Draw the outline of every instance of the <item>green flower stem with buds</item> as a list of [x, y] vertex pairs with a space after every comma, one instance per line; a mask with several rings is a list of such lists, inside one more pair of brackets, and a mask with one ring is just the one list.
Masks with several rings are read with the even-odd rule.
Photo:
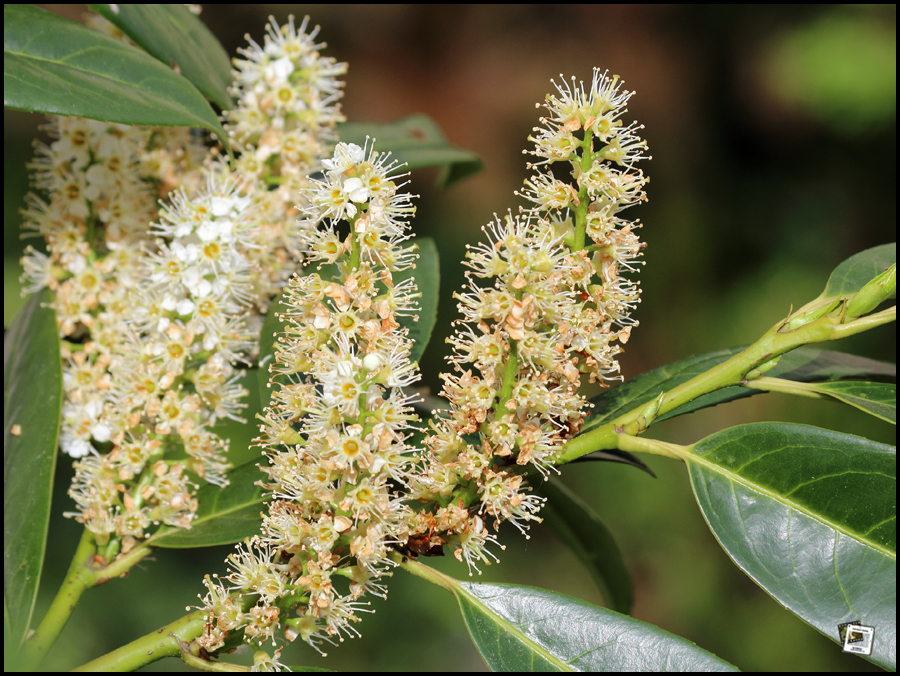
[[[571, 248], [574, 252], [585, 248], [586, 238], [586, 218], [588, 209], [590, 202], [586, 183], [579, 188], [578, 197], [578, 202], [575, 215], [575, 234], [574, 243]], [[594, 158], [593, 151], [593, 135], [585, 131], [581, 144], [582, 151], [581, 164], [580, 168], [582, 172], [586, 172], [591, 168]]]
[[[839, 339], [869, 330], [896, 320], [896, 306], [871, 315], [843, 323], [840, 313], [825, 315], [789, 331], [792, 316], [771, 328], [756, 342], [737, 355], [665, 393], [656, 411], [656, 417], [663, 415], [703, 395], [728, 386], [739, 385], [754, 386], [761, 380], [746, 381], [746, 375], [754, 369], [778, 356], [803, 345]], [[638, 434], [653, 421], [648, 419], [645, 425], [630, 426], [646, 411], [645, 403], [625, 414], [568, 442], [554, 464], [561, 465], [598, 450], [619, 448], [625, 450], [660, 454], [660, 446], [635, 447], [623, 440], [624, 434]]]
[[49, 649], [53, 645], [68, 621], [81, 596], [87, 589], [102, 584], [123, 574], [153, 551], [151, 547], [144, 545], [138, 547], [106, 566], [98, 566], [93, 562], [97, 549], [93, 534], [85, 528], [66, 576], [51, 605], [37, 629], [23, 644], [19, 667], [26, 671], [32, 671], [37, 669]]
[[[204, 658], [196, 640], [203, 632], [208, 621], [207, 615], [202, 609], [191, 613], [107, 654], [77, 668], [72, 671], [133, 671], [165, 657], [179, 656], [187, 665], [200, 670], [211, 671], [250, 671], [249, 667], [220, 662], [214, 662]], [[243, 596], [239, 601], [240, 608], [245, 611], [254, 605], [259, 598], [256, 594]]]
[[[506, 405], [512, 395], [512, 391], [516, 381], [516, 375], [518, 368], [518, 358], [517, 341], [510, 339], [510, 350], [504, 370], [499, 394], [493, 408], [495, 418], [499, 419], [506, 411]], [[486, 420], [481, 426], [481, 432], [486, 435], [488, 434], [488, 424]]]

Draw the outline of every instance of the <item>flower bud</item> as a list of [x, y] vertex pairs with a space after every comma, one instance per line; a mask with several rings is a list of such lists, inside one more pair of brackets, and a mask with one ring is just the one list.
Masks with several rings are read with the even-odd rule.
[[896, 264], [894, 263], [885, 271], [871, 280], [858, 292], [848, 300], [846, 308], [846, 318], [854, 318], [869, 313], [884, 301], [895, 294], [896, 284]]
[[780, 362], [781, 354], [780, 356], [765, 361], [749, 371], [744, 378], [745, 381], [755, 380], [776, 366]]

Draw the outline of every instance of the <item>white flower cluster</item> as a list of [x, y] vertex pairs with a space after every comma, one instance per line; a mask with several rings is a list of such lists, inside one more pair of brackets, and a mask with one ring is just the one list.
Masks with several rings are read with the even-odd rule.
[[[155, 176], [155, 165], [144, 161], [150, 155], [181, 165], [197, 151], [188, 144], [177, 159], [170, 156], [164, 132], [72, 117], [53, 117], [49, 129], [53, 142], [48, 146], [38, 145], [38, 157], [32, 165], [35, 186], [46, 198], [31, 193], [24, 215], [26, 227], [45, 239], [48, 255], [29, 247], [23, 260], [26, 293], [49, 286], [63, 344], [62, 354], [64, 395], [60, 437], [61, 450], [79, 459], [71, 492], [79, 510], [69, 514], [81, 521], [105, 543], [114, 538], [107, 553], [131, 549], [152, 522], [187, 527], [197, 506], [184, 464], [162, 461], [167, 435], [188, 431], [178, 415], [195, 420], [202, 405], [176, 391], [166, 392], [164, 376], [175, 379], [166, 366], [166, 344], [141, 343], [132, 317], [142, 309], [147, 248], [154, 246], [150, 223], [157, 217], [156, 198], [167, 189]], [[190, 435], [196, 446], [221, 447], [218, 438], [202, 438], [194, 428]], [[192, 181], [190, 170], [179, 175]], [[221, 477], [220, 467], [212, 475]]]
[[[212, 484], [226, 485], [226, 443], [209, 429], [221, 417], [237, 418], [247, 392], [238, 382], [237, 362], [246, 360], [252, 346], [247, 314], [250, 264], [240, 251], [252, 243], [253, 224], [247, 199], [237, 197], [232, 185], [216, 185], [211, 179], [208, 191], [192, 200], [177, 192], [172, 206], [164, 206], [153, 253], [146, 251], [132, 261], [131, 274], [142, 283], [133, 285], [93, 333], [84, 350], [72, 354], [73, 368], [66, 370], [68, 401], [64, 407], [61, 447], [82, 460], [76, 463], [76, 475], [70, 493], [80, 510], [71, 514], [98, 536], [121, 536], [123, 552], [131, 548], [153, 522], [188, 529], [197, 506], [186, 468]], [[165, 460], [166, 449], [180, 447], [188, 457], [182, 461]], [[90, 361], [97, 337], [107, 351]], [[99, 453], [109, 441], [109, 453]]]
[[[378, 581], [392, 564], [388, 556], [393, 547], [405, 544], [411, 511], [404, 503], [415, 458], [406, 441], [414, 416], [402, 388], [418, 380], [417, 368], [409, 360], [410, 342], [396, 317], [415, 312], [416, 289], [411, 280], [395, 283], [394, 274], [415, 264], [415, 246], [406, 245], [408, 226], [400, 218], [413, 212], [409, 195], [399, 193], [390, 165], [371, 148], [339, 143], [323, 180], [310, 187], [307, 217], [314, 228], [306, 231], [310, 262], [320, 262], [320, 272], [292, 278], [285, 292], [287, 330], [279, 339], [271, 371], [275, 388], [258, 441], [269, 458], [267, 487], [273, 498], [262, 524], [262, 535], [247, 542], [230, 559], [229, 587], [207, 578], [208, 596], [203, 600], [210, 619], [199, 642], [208, 652], [224, 647], [230, 633], [242, 628], [244, 641], [260, 644], [273, 639], [281, 626], [288, 642], [300, 638], [312, 645], [354, 634], [364, 593], [385, 594], [385, 587]], [[259, 597], [250, 609], [239, 604], [251, 594]]]
[[[235, 171], [254, 204], [259, 227], [257, 239], [260, 246], [251, 254], [262, 272], [255, 282], [255, 296], [266, 301], [281, 291], [296, 266], [302, 231], [309, 224], [296, 218], [296, 208], [304, 209], [310, 174], [323, 170], [322, 160], [330, 156], [337, 137], [336, 125], [344, 120], [338, 103], [343, 94], [340, 78], [347, 72], [347, 65], [320, 54], [325, 43], [315, 43], [318, 26], [307, 32], [309, 21], [307, 16], [297, 28], [291, 16], [287, 25], [279, 26], [271, 16], [263, 46], [259, 45], [247, 36], [251, 47], [239, 51], [246, 59], [234, 59], [236, 82], [231, 92], [237, 99], [236, 108], [225, 113], [226, 127], [240, 153]], [[260, 310], [265, 311], [267, 304], [261, 303]]]
[[455, 349], [455, 373], [443, 375], [450, 408], [432, 423], [432, 432], [426, 440], [430, 452], [423, 471], [414, 484], [417, 498], [434, 501], [433, 508], [420, 511], [410, 542], [422, 542], [424, 551], [449, 543], [456, 546], [455, 554], [472, 568], [479, 561], [490, 563], [486, 544], [495, 540], [485, 530], [483, 517], [493, 519], [495, 528], [507, 519], [524, 532], [528, 522], [534, 520], [543, 500], [527, 492], [524, 476], [530, 466], [545, 475], [566, 442], [580, 431], [586, 402], [579, 390], [584, 373], [592, 380], [613, 378], [620, 368], [615, 359], [634, 324], [628, 314], [638, 299], [638, 285], [620, 275], [620, 269], [631, 270], [642, 246], [633, 231], [637, 226], [619, 216], [622, 210], [645, 199], [645, 177], [632, 166], [641, 159], [646, 144], [637, 137], [638, 125], [623, 127], [620, 118], [630, 94], [619, 89], [617, 80], [595, 70], [589, 92], [582, 84], [557, 86], [559, 96], [548, 96], [546, 105], [551, 114], [535, 138], [536, 169], [557, 162], [570, 164], [574, 185], [555, 178], [547, 169], [526, 180], [523, 195], [535, 205], [523, 215], [498, 220], [485, 228], [489, 240], [467, 252], [469, 287], [457, 295], [463, 325], [449, 341]]
[[[290, 190], [308, 186], [309, 173], [320, 171], [340, 115], [336, 102], [341, 84], [332, 78], [346, 68], [318, 55], [305, 21], [299, 33], [292, 26], [270, 26], [265, 51], [254, 44], [247, 62], [237, 62], [239, 106], [230, 130], [239, 137], [241, 171], [234, 174], [195, 139], [190, 129], [143, 129], [71, 117], [51, 118], [52, 145], [39, 147], [34, 165], [36, 187], [45, 197], [29, 195], [25, 226], [45, 238], [47, 255], [29, 247], [23, 261], [26, 293], [49, 286], [63, 341], [64, 399], [60, 444], [63, 451], [78, 459], [71, 494], [79, 509], [71, 514], [93, 532], [107, 557], [134, 547], [152, 523], [189, 528], [197, 507], [191, 476], [225, 486], [227, 443], [210, 430], [221, 418], [238, 418], [247, 391], [239, 385], [236, 365], [255, 357], [262, 314], [286, 278], [301, 243]], [[294, 87], [294, 106], [274, 108], [263, 90], [277, 81]], [[96, 20], [102, 30], [117, 34], [108, 22]], [[157, 199], [166, 197], [171, 201], [158, 212]], [[239, 120], [256, 120], [253, 131]]]
[[[573, 250], [590, 252], [595, 276], [588, 303], [601, 317], [601, 325], [625, 327], [617, 335], [625, 343], [631, 326], [637, 325], [629, 316], [639, 299], [640, 292], [637, 282], [623, 276], [623, 272], [634, 273], [644, 245], [634, 231], [640, 227], [639, 221], [631, 221], [620, 215], [628, 208], [647, 200], [645, 189], [648, 180], [634, 164], [646, 158], [647, 143], [638, 136], [643, 126], [633, 122], [625, 127], [621, 119], [633, 93], [622, 89], [618, 76], [609, 77], [595, 68], [589, 90], [574, 81], [557, 85], [558, 96], [548, 95], [545, 104], [551, 115], [541, 120], [545, 126], [534, 130], [538, 136], [528, 138], [536, 144], [532, 154], [541, 159], [528, 167], [538, 169], [535, 176], [527, 180], [522, 195], [534, 203], [533, 211], [543, 222], [551, 224], [555, 233], [564, 235], [564, 243]], [[570, 165], [575, 186], [553, 178], [548, 166], [558, 162]], [[613, 361], [605, 369], [601, 362], [595, 374], [602, 376], [619, 370]], [[576, 344], [579, 350], [591, 342], [589, 338]], [[609, 341], [616, 335], [607, 331]]]

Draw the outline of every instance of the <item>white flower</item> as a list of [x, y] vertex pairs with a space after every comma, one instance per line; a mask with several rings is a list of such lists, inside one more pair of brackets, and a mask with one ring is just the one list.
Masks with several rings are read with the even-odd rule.
[[98, 423], [91, 427], [91, 434], [94, 439], [95, 440], [102, 443], [109, 441], [111, 434], [109, 426], [103, 423]]
[[353, 143], [339, 143], [335, 148], [333, 159], [323, 159], [322, 164], [328, 170], [340, 173], [345, 171], [351, 167], [364, 161], [365, 159], [365, 149]]
[[343, 192], [348, 196], [351, 201], [358, 203], [363, 203], [369, 201], [369, 193], [367, 189], [359, 178], [353, 177], [344, 181], [342, 188]]
[[175, 310], [178, 302], [178, 300], [175, 296], [168, 292], [163, 298], [160, 303], [160, 307], [168, 312]]
[[187, 299], [183, 299], [178, 302], [175, 308], [176, 311], [179, 315], [184, 316], [192, 314], [194, 311], [196, 306], [191, 300]]
[[273, 86], [281, 85], [287, 83], [289, 75], [294, 72], [295, 68], [290, 58], [283, 57], [269, 63], [264, 70], [264, 76], [267, 83]]
[[217, 223], [211, 220], [206, 220], [197, 229], [197, 235], [201, 241], [206, 242], [212, 241], [218, 238], [219, 230]]
[[363, 367], [368, 371], [373, 371], [379, 368], [382, 363], [382, 359], [377, 353], [373, 353], [366, 356], [363, 360]]
[[231, 197], [213, 196], [210, 201], [210, 209], [213, 215], [217, 217], [228, 215], [234, 207], [234, 201]]

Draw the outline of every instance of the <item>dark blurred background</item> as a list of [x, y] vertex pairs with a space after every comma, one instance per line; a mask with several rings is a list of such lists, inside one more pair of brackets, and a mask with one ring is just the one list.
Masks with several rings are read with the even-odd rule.
[[[435, 173], [414, 174], [411, 191], [421, 194], [414, 229], [436, 239], [441, 256], [442, 298], [437, 329], [423, 360], [424, 382], [437, 392], [454, 305], [450, 293], [461, 286], [464, 245], [480, 238], [480, 225], [519, 203], [513, 194], [527, 175], [522, 151], [539, 114], [535, 109], [560, 73], [589, 81], [594, 65], [619, 75], [635, 94], [626, 118], [641, 121], [654, 159], [641, 165], [650, 178], [649, 203], [628, 213], [645, 222], [646, 265], [641, 274], [644, 297], [634, 316], [641, 322], [620, 361], [626, 378], [690, 354], [751, 342], [772, 324], [819, 293], [833, 267], [855, 252], [896, 239], [896, 9], [892, 6], [450, 6], [225, 5], [205, 7], [202, 17], [233, 56], [247, 30], [261, 44], [266, 17], [312, 16], [331, 55], [350, 64], [343, 109], [350, 120], [386, 122], [422, 111], [437, 120], [451, 143], [481, 155], [485, 171], [442, 192], [433, 188]], [[683, 465], [650, 457], [657, 479], [621, 465], [593, 464], [563, 469], [562, 479], [593, 505], [618, 539], [635, 584], [634, 616], [689, 639], [745, 670], [860, 670], [868, 667], [783, 609], [735, 567], [717, 545], [695, 505]], [[301, 645], [289, 648], [282, 660], [288, 664], [312, 664], [340, 670], [484, 670], [449, 594], [399, 571], [391, 581], [389, 599], [372, 604], [378, 614], [358, 625], [363, 637], [330, 650], [326, 660]], [[228, 548], [161, 552], [123, 579], [88, 592], [45, 666], [67, 670], [179, 617], [200, 591], [202, 574], [223, 571]], [[654, 426], [657, 438], [688, 444], [726, 426], [759, 420], [800, 421], [894, 443], [895, 428], [840, 404], [769, 394]], [[501, 581], [545, 587], [599, 604], [603, 601], [579, 563], [541, 526], [527, 542], [514, 531], [500, 533], [507, 549], [479, 581]], [[18, 210], [28, 183], [25, 168], [41, 116], [5, 111], [5, 325], [18, 310]], [[41, 616], [62, 577], [77, 541], [79, 525], [55, 516], [36, 618]], [[835, 344], [835, 349], [895, 361], [894, 325]], [[68, 509], [69, 461], [61, 458], [54, 512]], [[463, 577], [466, 568], [450, 557], [433, 563], [442, 570]], [[78, 5], [46, 5], [50, 10], [78, 20], [84, 8]], [[174, 659], [151, 666], [161, 670], [185, 668]]]

